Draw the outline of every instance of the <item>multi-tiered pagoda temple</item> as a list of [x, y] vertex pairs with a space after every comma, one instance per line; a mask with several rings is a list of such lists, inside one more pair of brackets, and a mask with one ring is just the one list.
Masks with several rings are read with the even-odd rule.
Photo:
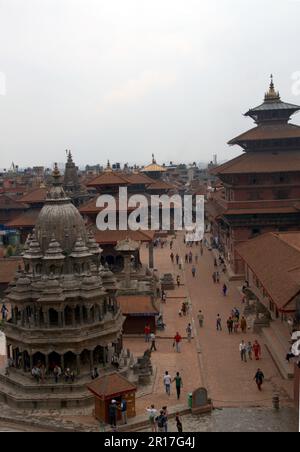
[[263, 103], [259, 106], [248, 111], [245, 116], [252, 118], [256, 123], [256, 127], [231, 140], [228, 144], [241, 146], [244, 152], [242, 155], [220, 166], [213, 171], [221, 180], [224, 186], [224, 191], [213, 194], [212, 198], [207, 204], [207, 217], [212, 226], [212, 232], [216, 243], [223, 252], [231, 275], [242, 276], [244, 271], [244, 265], [235, 249], [237, 245], [263, 233], [280, 231], [292, 231], [300, 229], [300, 127], [289, 122], [292, 115], [300, 110], [300, 106], [287, 103], [282, 101], [279, 94], [275, 89], [272, 77], [270, 86]]
[[[56, 166], [53, 175], [53, 184], [49, 190], [45, 204], [38, 218], [34, 231], [27, 240], [24, 255], [24, 271], [19, 270], [7, 294], [6, 303], [11, 306], [11, 318], [5, 325], [5, 330], [7, 345], [8, 368], [5, 373], [0, 374], [0, 398], [12, 406], [28, 408], [54, 408], [83, 406], [91, 402], [91, 397], [86, 388], [86, 383], [90, 381], [91, 372], [96, 366], [99, 370], [110, 366], [112, 357], [122, 350], [122, 335], [123, 317], [117, 304], [115, 280], [109, 282], [109, 291], [106, 286], [107, 272], [100, 264], [101, 251], [93, 236], [87, 233], [83, 219], [62, 188], [60, 174]], [[55, 369], [63, 372], [55, 382]], [[35, 374], [41, 381], [39, 385], [34, 379]]]

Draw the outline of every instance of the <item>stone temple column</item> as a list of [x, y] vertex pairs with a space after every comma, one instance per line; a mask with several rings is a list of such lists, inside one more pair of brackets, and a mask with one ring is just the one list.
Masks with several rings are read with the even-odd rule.
[[75, 313], [75, 309], [76, 308], [72, 309], [72, 324], [74, 328], [76, 325], [76, 318]]
[[83, 325], [83, 307], [84, 306], [80, 305], [80, 325]]
[[77, 373], [78, 377], [80, 374], [80, 365], [81, 363], [80, 358], [80, 354], [76, 354], [76, 359]]
[[91, 350], [90, 353], [90, 367], [92, 371], [94, 368], [94, 361], [93, 350]]
[[48, 372], [49, 368], [49, 355], [47, 354], [45, 354], [45, 362], [46, 372]]

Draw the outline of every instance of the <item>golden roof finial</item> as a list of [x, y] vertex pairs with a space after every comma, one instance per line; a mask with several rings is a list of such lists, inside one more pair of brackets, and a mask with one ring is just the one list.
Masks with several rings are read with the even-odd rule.
[[269, 101], [280, 100], [280, 96], [279, 92], [276, 92], [274, 83], [274, 79], [273, 74], [271, 74], [270, 79], [271, 79], [270, 82], [269, 90], [266, 94], [265, 97], [265, 101]]
[[152, 163], [155, 164], [156, 164], [156, 161], [154, 153], [152, 155]]
[[106, 170], [105, 168], [105, 172], [112, 172], [111, 163], [110, 165], [110, 160], [108, 160]]
[[60, 183], [60, 179], [61, 175], [57, 162], [56, 164], [55, 162], [54, 167], [52, 174], [54, 180], [54, 184], [58, 184]]

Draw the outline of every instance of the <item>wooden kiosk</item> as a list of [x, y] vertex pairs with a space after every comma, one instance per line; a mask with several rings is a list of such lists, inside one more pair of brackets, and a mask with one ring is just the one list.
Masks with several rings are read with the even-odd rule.
[[[135, 401], [137, 387], [120, 374], [116, 372], [114, 372], [98, 378], [87, 386], [88, 390], [95, 396], [95, 418], [101, 422], [109, 423], [109, 406], [112, 400], [116, 400], [119, 408], [122, 399], [127, 400], [127, 412], [128, 418], [132, 418], [136, 416]], [[121, 410], [118, 410], [118, 420], [122, 419]]]

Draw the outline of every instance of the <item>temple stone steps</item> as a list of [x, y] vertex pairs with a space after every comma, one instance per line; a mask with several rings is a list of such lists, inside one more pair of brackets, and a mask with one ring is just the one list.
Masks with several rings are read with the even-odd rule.
[[294, 379], [294, 366], [288, 363], [285, 359], [289, 349], [289, 344], [287, 340], [276, 330], [276, 324], [271, 323], [270, 328], [262, 328], [262, 336], [267, 347], [275, 363], [281, 374], [284, 379]]
[[78, 408], [92, 406], [94, 402], [94, 397], [86, 390], [81, 393], [76, 393], [72, 394], [68, 393], [52, 394], [46, 391], [45, 393], [27, 393], [16, 391], [11, 387], [0, 382], [0, 400], [12, 408], [23, 409], [48, 409]]

